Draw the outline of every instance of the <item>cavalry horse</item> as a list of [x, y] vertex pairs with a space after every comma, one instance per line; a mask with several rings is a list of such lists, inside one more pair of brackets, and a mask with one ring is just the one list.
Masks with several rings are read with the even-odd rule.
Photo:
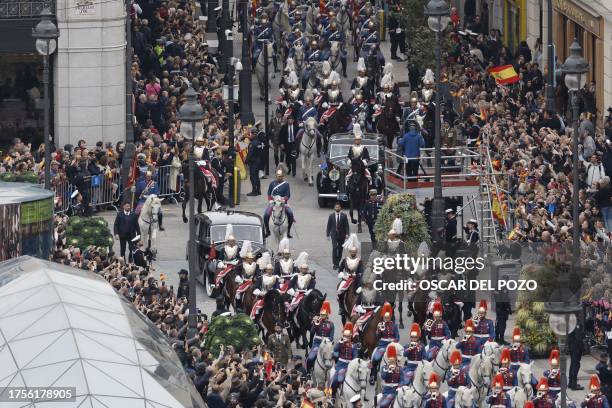
[[274, 328], [276, 323], [279, 322], [286, 324], [286, 317], [285, 305], [282, 296], [278, 290], [268, 290], [264, 296], [264, 304], [260, 321], [261, 327], [267, 331], [263, 335], [263, 339], [266, 340], [270, 334], [274, 333]]
[[[454, 401], [455, 401], [454, 408], [474, 408], [477, 398], [477, 390], [475, 387], [471, 387], [459, 386], [456, 391]], [[445, 397], [448, 398], [446, 392]]]
[[[351, 159], [351, 174], [349, 178], [347, 175], [347, 192], [349, 196], [350, 209], [349, 213], [352, 224], [358, 224], [358, 233], [362, 233], [362, 211], [367, 198], [369, 185], [370, 183], [366, 175], [367, 168], [361, 159]], [[354, 217], [354, 210], [357, 210], [357, 221]]]
[[[287, 2], [283, 2], [280, 7], [277, 11], [272, 22], [272, 29], [274, 38], [276, 43], [281, 44], [283, 34], [291, 31], [290, 21], [289, 23], [288, 7]], [[271, 52], [269, 55], [272, 56]]]
[[288, 221], [286, 211], [286, 203], [282, 197], [278, 196], [273, 196], [273, 203], [272, 212], [270, 216], [270, 220], [271, 224], [270, 228], [275, 240], [277, 245], [278, 245], [283, 238], [287, 235], [288, 231]]
[[343, 133], [347, 131], [351, 122], [350, 107], [350, 103], [341, 103], [334, 111], [333, 107], [328, 110], [329, 114], [325, 126], [323, 126], [323, 142], [324, 152], [328, 151], [329, 137], [337, 133]]
[[305, 181], [307, 181], [309, 186], [313, 186], [313, 173], [312, 166], [314, 157], [316, 154], [316, 145], [321, 136], [318, 130], [316, 118], [310, 117], [304, 121], [303, 129], [298, 132], [298, 139], [300, 139], [300, 144], [299, 149], [301, 160], [302, 175]]
[[[302, 300], [292, 316], [291, 317], [290, 336], [295, 342], [297, 347], [304, 349], [306, 349], [308, 344], [307, 335], [310, 331], [312, 323], [312, 319], [316, 316], [326, 298], [318, 289], [312, 289]], [[302, 340], [302, 344], [300, 346], [300, 339]]]
[[[274, 55], [274, 44], [271, 42], [264, 42], [263, 47], [267, 48], [267, 61], [265, 58], [265, 53], [263, 49], [259, 55], [255, 67], [255, 71], [260, 91], [260, 100], [264, 101], [265, 96], [265, 92], [266, 80], [265, 76], [266, 64], [268, 67], [272, 67]], [[267, 85], [268, 87], [268, 96], [271, 86], [271, 82], [268, 77]], [[268, 74], [271, 78], [275, 78], [274, 72], [270, 73], [268, 70]]]
[[[346, 288], [342, 297], [342, 301], [339, 306], [341, 311], [341, 318], [343, 326], [348, 319], [349, 320], [354, 307], [357, 301], [359, 296], [356, 291], [357, 289], [356, 281], [353, 277], [353, 279]], [[340, 285], [345, 285], [346, 281], [342, 280]]]
[[368, 378], [370, 370], [368, 360], [361, 358], [350, 360], [346, 370], [344, 382], [339, 386], [335, 406], [348, 408], [354, 405], [349, 401], [356, 395], [360, 395], [362, 400], [364, 400], [367, 387]]
[[331, 68], [335, 71], [340, 65], [342, 68], [342, 72], [346, 72], [346, 62], [341, 59], [342, 47], [340, 41], [331, 41], [330, 48], [330, 52], [329, 61]]
[[159, 229], [158, 216], [162, 208], [161, 199], [157, 196], [152, 194], [147, 197], [142, 206], [138, 219], [138, 223], [142, 241], [150, 251], [154, 254], [156, 253], [157, 234]]
[[229, 264], [225, 266], [228, 268], [227, 274], [223, 278], [222, 283], [220, 282], [221, 286], [222, 294], [225, 300], [225, 305], [228, 310], [230, 305], [233, 307], [236, 314], [238, 311], [236, 307], [236, 292], [239, 285], [236, 281], [236, 274], [235, 272], [236, 266]]
[[402, 386], [397, 388], [397, 393], [393, 405], [394, 408], [421, 408], [422, 401], [427, 391], [427, 383], [433, 371], [431, 363], [422, 360], [418, 365], [414, 372], [413, 380], [411, 385]]
[[532, 374], [532, 363], [521, 363], [517, 371], [516, 376], [518, 385], [506, 392], [512, 403], [512, 408], [522, 408], [527, 400], [531, 400], [533, 396], [533, 389], [531, 384]]
[[352, 42], [353, 38], [351, 34], [351, 29], [352, 21], [350, 13], [347, 7], [347, 0], [341, 0], [339, 9], [337, 10], [336, 19], [338, 26], [339, 31], [343, 33], [345, 38]]
[[303, 45], [301, 42], [296, 42], [292, 47], [292, 57], [294, 64], [295, 71], [298, 77], [300, 77], [302, 73], [304, 67], [305, 57], [305, 53]]
[[391, 99], [395, 102], [386, 101], [382, 109], [382, 112], [376, 117], [376, 131], [386, 137], [386, 147], [390, 149], [392, 148], [393, 142], [396, 136], [400, 134], [400, 128], [397, 117], [401, 117], [401, 113], [398, 116], [398, 109], [400, 113], [401, 109], [395, 100], [396, 99]]
[[330, 373], [334, 366], [333, 350], [334, 346], [333, 341], [326, 337], [322, 339], [318, 349], [316, 358], [313, 367], [312, 379], [314, 387], [322, 386], [327, 388], [331, 379]]
[[469, 369], [469, 377], [473, 387], [477, 390], [476, 395], [477, 406], [481, 406], [487, 395], [492, 382], [491, 380], [494, 373], [494, 366], [492, 360], [492, 358], [481, 353], [472, 357]]
[[[202, 203], [204, 199], [206, 202], [206, 210], [211, 211], [217, 201], [215, 188], [218, 181], [218, 176], [213, 168], [206, 164], [198, 168], [197, 162], [195, 165], [194, 174], [195, 181], [194, 186], [194, 198], [198, 201], [197, 214], [202, 213]], [[189, 165], [187, 160], [182, 165], [182, 172], [185, 178], [184, 181], [184, 188], [185, 196], [182, 205], [182, 218], [184, 223], [188, 222], [185, 212], [188, 201], [189, 203], [190, 185], [191, 181], [189, 178]], [[207, 174], [205, 175], [204, 170]]]

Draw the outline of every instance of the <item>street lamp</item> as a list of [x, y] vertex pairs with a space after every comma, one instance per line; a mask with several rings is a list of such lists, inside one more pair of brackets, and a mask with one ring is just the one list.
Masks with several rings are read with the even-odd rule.
[[547, 62], [548, 68], [546, 90], [546, 104], [547, 110], [551, 111], [554, 114], [556, 110], [555, 101], [555, 91], [554, 87], [555, 77], [555, 61], [553, 39], [553, 9], [552, 0], [548, 0], [547, 5], [547, 37], [548, 35], [547, 43]]
[[242, 63], [243, 69], [239, 75], [239, 81], [240, 89], [239, 93], [240, 97], [240, 116], [242, 124], [253, 124], [255, 120], [252, 108], [252, 89], [250, 56], [248, 40], [250, 32], [248, 28], [248, 0], [241, 0], [241, 16], [242, 38]]
[[450, 6], [443, 0], [430, 0], [425, 7], [424, 12], [429, 28], [436, 34], [436, 45], [435, 52], [436, 66], [435, 77], [436, 81], [435, 96], [435, 145], [434, 160], [435, 164], [434, 185], [434, 198], [432, 204], [432, 236], [434, 243], [437, 243], [439, 248], [443, 239], [441, 231], [444, 227], [444, 200], [442, 194], [441, 159], [440, 118], [441, 113], [440, 104], [440, 72], [441, 58], [440, 33], [444, 31], [450, 22]]
[[561, 408], [567, 408], [567, 388], [566, 365], [566, 355], [565, 350], [568, 335], [573, 332], [577, 325], [577, 321], [576, 314], [581, 311], [581, 306], [575, 295], [569, 289], [569, 280], [567, 277], [567, 271], [564, 271], [559, 280], [559, 287], [552, 293], [550, 301], [545, 303], [544, 308], [545, 312], [549, 314], [549, 324], [552, 330], [559, 338], [561, 389]]
[[189, 241], [188, 245], [189, 279], [189, 309], [188, 322], [189, 332], [187, 338], [192, 338], [196, 336], [197, 326], [196, 287], [196, 255], [195, 228], [195, 205], [194, 160], [195, 162], [194, 151], [195, 139], [199, 136], [202, 130], [202, 123], [204, 112], [202, 107], [197, 99], [198, 95], [190, 84], [185, 94], [186, 100], [179, 110], [179, 119], [181, 122], [180, 133], [185, 138], [191, 140], [191, 147], [189, 155]]
[[44, 178], [45, 189], [51, 190], [50, 170], [51, 154], [50, 139], [50, 123], [49, 112], [50, 108], [49, 93], [49, 57], [54, 54], [57, 48], [57, 39], [59, 36], [59, 30], [52, 20], [53, 15], [48, 8], [44, 8], [40, 15], [41, 19], [32, 31], [32, 35], [36, 42], [36, 48], [39, 54], [43, 56], [43, 69], [44, 105], [44, 129], [43, 134], [45, 151]]
[[565, 75], [565, 83], [570, 93], [571, 97], [572, 116], [574, 132], [573, 137], [572, 156], [573, 166], [572, 173], [573, 191], [572, 196], [573, 254], [572, 261], [575, 269], [575, 262], [580, 259], [580, 237], [579, 214], [579, 154], [578, 150], [579, 138], [579, 102], [578, 91], [583, 88], [586, 82], [586, 73], [589, 72], [589, 65], [586, 60], [582, 57], [582, 49], [575, 38], [569, 50], [569, 55], [565, 62], [561, 67], [562, 71]]
[[235, 92], [235, 71], [238, 71], [240, 76], [244, 68], [243, 65], [239, 59], [234, 57], [230, 57], [227, 62], [228, 62], [226, 74], [226, 85], [224, 85], [223, 93], [224, 97], [228, 104], [228, 130], [229, 154], [232, 158], [232, 166], [229, 187], [229, 203], [230, 207], [234, 207], [235, 204], [234, 197], [237, 193], [234, 188], [234, 178], [235, 156], [234, 152], [235, 148], [234, 122], [235, 110]]

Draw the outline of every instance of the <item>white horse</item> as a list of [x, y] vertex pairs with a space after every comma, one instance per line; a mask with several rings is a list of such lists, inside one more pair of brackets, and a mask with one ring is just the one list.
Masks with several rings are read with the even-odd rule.
[[459, 386], [455, 394], [454, 404], [454, 408], [473, 408], [477, 398], [477, 390], [475, 387], [471, 387]]
[[456, 341], [453, 339], [444, 339], [441, 346], [438, 351], [434, 360], [433, 358], [432, 364], [433, 368], [436, 373], [441, 379], [445, 378], [446, 373], [450, 367], [450, 356], [456, 348]]
[[341, 51], [340, 42], [338, 41], [331, 41], [330, 50], [330, 55], [328, 60], [332, 69], [336, 71], [336, 68], [341, 67], [341, 62], [340, 55]]
[[313, 374], [312, 378], [314, 387], [322, 386], [327, 387], [331, 381], [334, 373], [332, 371], [334, 363], [333, 356], [333, 342], [328, 338], [323, 338], [319, 346], [313, 370]]
[[492, 361], [492, 358], [481, 353], [472, 357], [469, 369], [469, 374], [472, 385], [476, 390], [476, 396], [477, 406], [481, 406], [487, 395], [488, 390], [490, 387], [492, 382], [492, 378], [494, 374], [494, 369]]
[[291, 28], [289, 20], [288, 7], [287, 0], [281, 4], [281, 5], [274, 18], [272, 22], [272, 27], [274, 38], [276, 42], [280, 43], [284, 34], [290, 32]]
[[425, 361], [421, 361], [415, 370], [412, 384], [407, 386], [398, 387], [396, 397], [393, 404], [393, 408], [420, 408], [422, 403], [423, 398], [427, 392], [427, 382], [434, 370], [430, 362]]
[[[403, 368], [405, 359], [403, 355], [404, 351], [404, 347], [399, 343], [392, 342], [387, 347], [391, 345], [396, 349], [396, 353], [397, 357], [396, 365]], [[379, 391], [382, 386], [382, 379], [381, 377], [382, 369], [380, 369], [377, 374], [376, 390]], [[380, 364], [380, 368], [387, 366], [389, 363], [386, 351], [383, 354]]]
[[[260, 91], [260, 100], [264, 101], [265, 93], [265, 89], [266, 81], [265, 74], [266, 64], [268, 67], [268, 76], [271, 76], [271, 78], [275, 78], [273, 67], [273, 58], [274, 50], [272, 42], [265, 42], [263, 47], [267, 48], [267, 61], [264, 56], [265, 54], [263, 48], [259, 55], [255, 67], [255, 71]], [[268, 95], [270, 98], [270, 86], [271, 88], [269, 77], [267, 82], [268, 88]]]
[[347, 0], [341, 0], [339, 9], [336, 16], [336, 20], [338, 24], [339, 31], [343, 33], [345, 38], [352, 44], [353, 38], [351, 34], [351, 16], [347, 8]]
[[285, 207], [286, 204], [283, 198], [279, 196], [274, 196], [271, 204], [273, 205], [272, 212], [270, 217], [271, 227], [271, 231], [278, 245], [283, 238], [287, 235], [288, 229], [288, 222]]
[[304, 121], [303, 129], [299, 132], [301, 133], [301, 138], [299, 150], [301, 158], [301, 165], [304, 181], [307, 181], [309, 186], [313, 186], [313, 175], [312, 166], [313, 160], [316, 154], [316, 143], [317, 139], [320, 135], [316, 118], [310, 117]]
[[[156, 246], [157, 234], [159, 229], [158, 216], [161, 210], [161, 206], [162, 206], [160, 198], [153, 194], [151, 194], [146, 199], [141, 208], [138, 220], [138, 224], [141, 232], [141, 240], [147, 249], [148, 247], [155, 255], [156, 251]], [[150, 246], [149, 243], [149, 238], [150, 240]]]
[[512, 403], [512, 408], [522, 408], [527, 400], [531, 400], [533, 396], [533, 388], [531, 387], [532, 369], [532, 363], [521, 363], [516, 375], [518, 385], [509, 390], [507, 393]]
[[348, 364], [344, 382], [339, 386], [335, 406], [338, 407], [352, 407], [350, 399], [359, 394], [363, 400], [364, 399], [370, 370], [369, 365], [369, 360], [358, 358], [353, 360]]
[[301, 76], [303, 70], [305, 58], [305, 53], [303, 45], [301, 42], [297, 42], [292, 46], [293, 54], [293, 58], [295, 70], [298, 77]]
[[484, 343], [482, 351], [483, 355], [491, 358], [493, 365], [499, 367], [500, 363], [501, 353], [501, 346], [496, 342], [488, 341]]

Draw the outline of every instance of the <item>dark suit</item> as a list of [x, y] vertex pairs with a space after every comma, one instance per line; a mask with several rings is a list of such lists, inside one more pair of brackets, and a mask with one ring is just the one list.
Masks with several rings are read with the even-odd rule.
[[349, 234], [349, 224], [347, 215], [343, 212], [339, 212], [339, 222], [336, 221], [336, 211], [335, 213], [330, 214], [328, 219], [326, 232], [326, 236], [331, 238], [332, 244], [332, 251], [333, 265], [337, 268], [342, 258], [342, 252], [343, 248], [342, 246]]
[[568, 335], [567, 341], [570, 357], [570, 362], [568, 380], [569, 386], [574, 386], [577, 384], [580, 367], [581, 358], [585, 348], [583, 340], [584, 336], [584, 331], [582, 325], [579, 323], [576, 327], [573, 332]]
[[297, 149], [298, 147], [296, 141], [297, 134], [299, 130], [298, 126], [294, 123], [291, 130], [293, 130], [292, 135], [290, 135], [289, 128], [288, 124], [283, 125], [280, 130], [279, 135], [279, 144], [284, 146], [285, 160], [288, 167], [288, 172], [295, 176], [296, 174], [296, 167]]
[[[130, 240], [139, 234], [138, 218], [133, 211], [126, 215], [124, 211], [117, 212], [117, 215], [114, 224], [114, 235], [119, 235], [120, 245], [120, 255], [125, 258], [126, 248]], [[131, 252], [128, 257], [131, 258]]]

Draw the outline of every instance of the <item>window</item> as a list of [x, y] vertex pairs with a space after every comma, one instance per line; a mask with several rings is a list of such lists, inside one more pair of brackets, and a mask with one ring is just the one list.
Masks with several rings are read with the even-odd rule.
[[[263, 243], [262, 230], [260, 226], [254, 225], [240, 225], [232, 224], [233, 230], [233, 234], [237, 241], [243, 241], [248, 240], [255, 243]], [[214, 225], [210, 227], [211, 241], [215, 243], [225, 241], [226, 225]]]
[[[349, 150], [352, 145], [346, 144], [331, 144], [330, 149], [330, 159], [339, 158], [347, 158]], [[378, 160], [378, 147], [371, 145], [364, 145], [368, 150], [369, 155], [372, 160]]]

